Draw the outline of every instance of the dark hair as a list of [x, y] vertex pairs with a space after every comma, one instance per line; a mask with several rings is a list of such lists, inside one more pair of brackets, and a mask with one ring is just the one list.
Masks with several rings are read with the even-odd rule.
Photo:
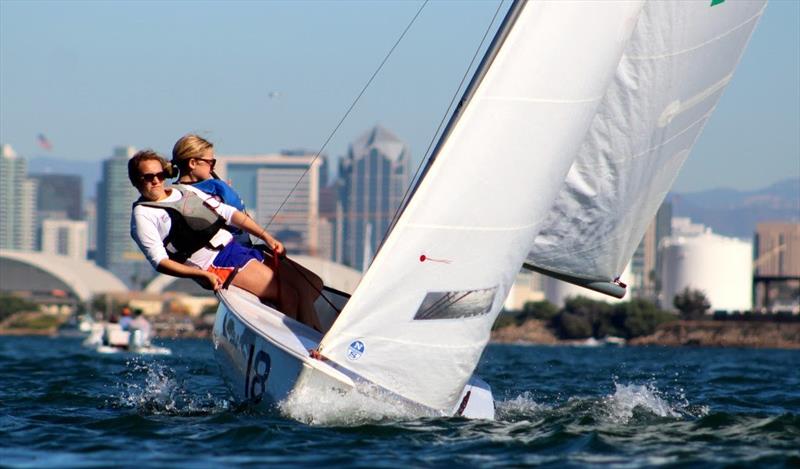
[[130, 181], [134, 187], [139, 187], [141, 174], [139, 170], [139, 164], [143, 161], [158, 161], [161, 165], [162, 169], [167, 173], [167, 177], [173, 177], [173, 172], [172, 165], [164, 158], [154, 151], [149, 149], [138, 151], [128, 162], [128, 176]]

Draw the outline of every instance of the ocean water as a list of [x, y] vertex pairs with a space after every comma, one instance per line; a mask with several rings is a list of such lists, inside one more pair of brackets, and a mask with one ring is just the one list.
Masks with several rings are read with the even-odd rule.
[[[472, 421], [460, 418], [421, 418], [366, 403], [363, 411], [339, 410], [320, 399], [316, 408], [261, 410], [234, 405], [218, 372], [209, 340], [169, 340], [160, 342], [174, 350], [171, 357], [102, 356], [81, 347], [79, 339], [31, 337], [0, 337], [0, 467], [137, 467], [304, 466], [402, 467], [409, 466], [478, 466], [623, 467], [684, 466], [707, 467], [751, 466], [800, 467], [800, 351], [684, 348], [597, 348], [490, 345], [479, 366], [479, 373], [494, 389], [498, 418], [494, 421]], [[311, 423], [302, 423], [287, 416], [287, 412]]]

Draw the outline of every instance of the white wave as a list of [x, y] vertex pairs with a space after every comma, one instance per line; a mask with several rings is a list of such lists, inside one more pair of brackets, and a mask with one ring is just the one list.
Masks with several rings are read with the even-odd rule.
[[304, 386], [290, 394], [286, 399], [278, 404], [279, 411], [285, 416], [312, 425], [357, 425], [387, 420], [410, 420], [426, 417], [433, 417], [437, 415], [368, 386], [360, 386], [358, 390], [343, 391], [330, 388], [313, 388]]
[[542, 411], [551, 409], [547, 406], [536, 402], [533, 398], [530, 392], [526, 391], [512, 399], [501, 401], [495, 401], [496, 411], [496, 420], [506, 420], [517, 419], [523, 417], [529, 417]]
[[626, 423], [633, 417], [634, 409], [639, 408], [661, 417], [681, 418], [682, 414], [677, 409], [684, 408], [689, 404], [684, 401], [675, 407], [661, 397], [660, 393], [654, 384], [643, 385], [633, 384], [623, 384], [615, 383], [615, 393], [603, 399], [610, 418], [616, 422]]
[[193, 396], [175, 377], [175, 372], [168, 366], [156, 362], [133, 360], [127, 361], [128, 371], [119, 386], [124, 390], [118, 397], [120, 405], [133, 408], [144, 412], [156, 414], [185, 414], [208, 413], [229, 408], [229, 403], [224, 400], [215, 400], [208, 392], [206, 396]]

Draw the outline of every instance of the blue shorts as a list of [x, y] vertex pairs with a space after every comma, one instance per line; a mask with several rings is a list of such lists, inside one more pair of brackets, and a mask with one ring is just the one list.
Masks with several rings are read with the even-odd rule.
[[259, 262], [264, 262], [264, 256], [262, 252], [252, 248], [248, 248], [232, 241], [225, 246], [217, 255], [207, 270], [217, 274], [224, 283], [234, 270], [243, 268], [251, 261], [255, 260]]

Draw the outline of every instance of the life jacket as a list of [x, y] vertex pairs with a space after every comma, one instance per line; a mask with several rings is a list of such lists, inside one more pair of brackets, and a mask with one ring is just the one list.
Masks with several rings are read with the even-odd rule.
[[218, 250], [224, 246], [213, 246], [210, 242], [219, 230], [227, 227], [225, 219], [221, 216], [205, 201], [195, 193], [178, 185], [171, 185], [172, 189], [176, 190], [182, 195], [178, 201], [148, 201], [140, 199], [132, 206], [142, 205], [166, 210], [171, 220], [171, 228], [164, 242], [169, 258], [178, 262], [183, 263], [193, 254], [203, 248]]

